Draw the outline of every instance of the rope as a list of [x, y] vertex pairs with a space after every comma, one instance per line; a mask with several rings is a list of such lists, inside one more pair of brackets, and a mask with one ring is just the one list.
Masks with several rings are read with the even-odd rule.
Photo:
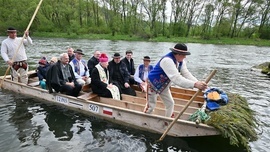
[[206, 120], [210, 119], [210, 116], [209, 116], [204, 112], [200, 109], [198, 110], [190, 116], [188, 120], [191, 121], [196, 122], [199, 117], [200, 119], [200, 121], [203, 122], [208, 121]]

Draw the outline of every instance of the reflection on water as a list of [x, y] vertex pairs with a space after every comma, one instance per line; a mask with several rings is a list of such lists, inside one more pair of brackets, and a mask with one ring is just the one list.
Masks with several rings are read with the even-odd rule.
[[[59, 110], [52, 110], [49, 108], [47, 108], [45, 109], [47, 113], [46, 115], [45, 122], [48, 124], [49, 130], [50, 131], [54, 133], [56, 139], [57, 138], [58, 140], [69, 141], [73, 136], [73, 131], [70, 130], [75, 122], [74, 117], [73, 119], [72, 115], [67, 115], [63, 114], [63, 112]], [[45, 105], [44, 107], [46, 107]]]
[[[138, 152], [147, 151], [171, 151], [204, 152], [214, 152], [218, 151], [231, 152], [237, 152], [246, 151], [241, 147], [229, 146], [229, 141], [219, 136], [209, 137], [185, 138], [177, 138], [167, 137], [160, 143], [155, 142], [161, 136], [118, 125], [92, 117], [86, 116], [55, 106], [44, 104], [38, 100], [1, 90], [0, 95], [1, 100], [0, 105], [0, 143], [1, 151], [91, 151], [101, 152], [102, 151], [134, 151]], [[191, 55], [187, 57], [187, 65], [190, 71], [199, 79], [205, 79], [212, 69], [218, 69], [215, 77], [210, 81], [209, 86], [218, 87], [223, 90], [237, 93], [247, 98], [251, 108], [255, 110], [259, 121], [261, 125], [258, 133], [262, 132], [258, 141], [250, 143], [253, 152], [263, 152], [269, 150], [270, 130], [269, 116], [270, 92], [269, 78], [257, 71], [250, 70], [253, 66], [270, 60], [269, 47], [218, 45], [192, 44], [187, 44]], [[98, 50], [107, 52], [110, 58], [115, 52], [120, 52], [122, 56], [126, 50], [133, 50], [135, 63], [137, 65], [142, 63], [142, 56], [148, 55], [153, 59], [152, 64], [156, 63], [160, 57], [169, 51], [169, 48], [174, 46], [174, 43], [163, 42], [159, 43], [155, 42], [132, 42], [118, 41], [96, 40], [51, 39], [37, 38], [33, 38], [34, 42], [34, 47], [27, 48], [28, 60], [32, 69], [35, 68], [37, 63], [41, 56], [56, 56], [65, 51], [67, 46], [83, 49], [86, 53], [84, 57], [87, 61], [92, 55], [94, 50]], [[4, 74], [7, 67], [1, 58], [0, 61], [0, 75]], [[1, 42], [5, 37], [0, 37]]]

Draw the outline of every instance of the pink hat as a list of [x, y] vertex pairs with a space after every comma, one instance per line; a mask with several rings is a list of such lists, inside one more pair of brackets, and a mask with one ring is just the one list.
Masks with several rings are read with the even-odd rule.
[[45, 57], [42, 57], [39, 61], [38, 63], [44, 65], [48, 64], [47, 63], [47, 61]]
[[105, 53], [101, 53], [100, 57], [99, 58], [99, 62], [108, 62], [108, 58], [106, 54]]

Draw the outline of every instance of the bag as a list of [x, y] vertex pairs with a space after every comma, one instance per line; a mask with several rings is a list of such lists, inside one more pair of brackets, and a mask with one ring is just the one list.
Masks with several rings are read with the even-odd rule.
[[227, 94], [221, 90], [217, 88], [209, 88], [211, 89], [207, 89], [204, 94], [204, 97], [207, 103], [206, 107], [210, 110], [216, 110], [220, 108], [220, 105], [226, 105], [229, 101]]

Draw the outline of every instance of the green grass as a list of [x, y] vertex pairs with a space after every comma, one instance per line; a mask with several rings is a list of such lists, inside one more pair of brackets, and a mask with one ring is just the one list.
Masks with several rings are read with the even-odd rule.
[[139, 41], [160, 42], [172, 42], [193, 43], [211, 44], [230, 45], [245, 45], [266, 46], [270, 46], [270, 40], [255, 39], [237, 38], [217, 38], [203, 39], [199, 37], [165, 37], [161, 36], [153, 38], [147, 39], [138, 36], [132, 35], [121, 35], [115, 34], [117, 35], [113, 36], [110, 34], [82, 34], [70, 33], [72, 34], [64, 33], [54, 33], [40, 32], [36, 32], [31, 35], [38, 37], [46, 37], [61, 38], [82, 39], [86, 39], [97, 40], [101, 39], [106, 40], [116, 40], [135, 41]]

